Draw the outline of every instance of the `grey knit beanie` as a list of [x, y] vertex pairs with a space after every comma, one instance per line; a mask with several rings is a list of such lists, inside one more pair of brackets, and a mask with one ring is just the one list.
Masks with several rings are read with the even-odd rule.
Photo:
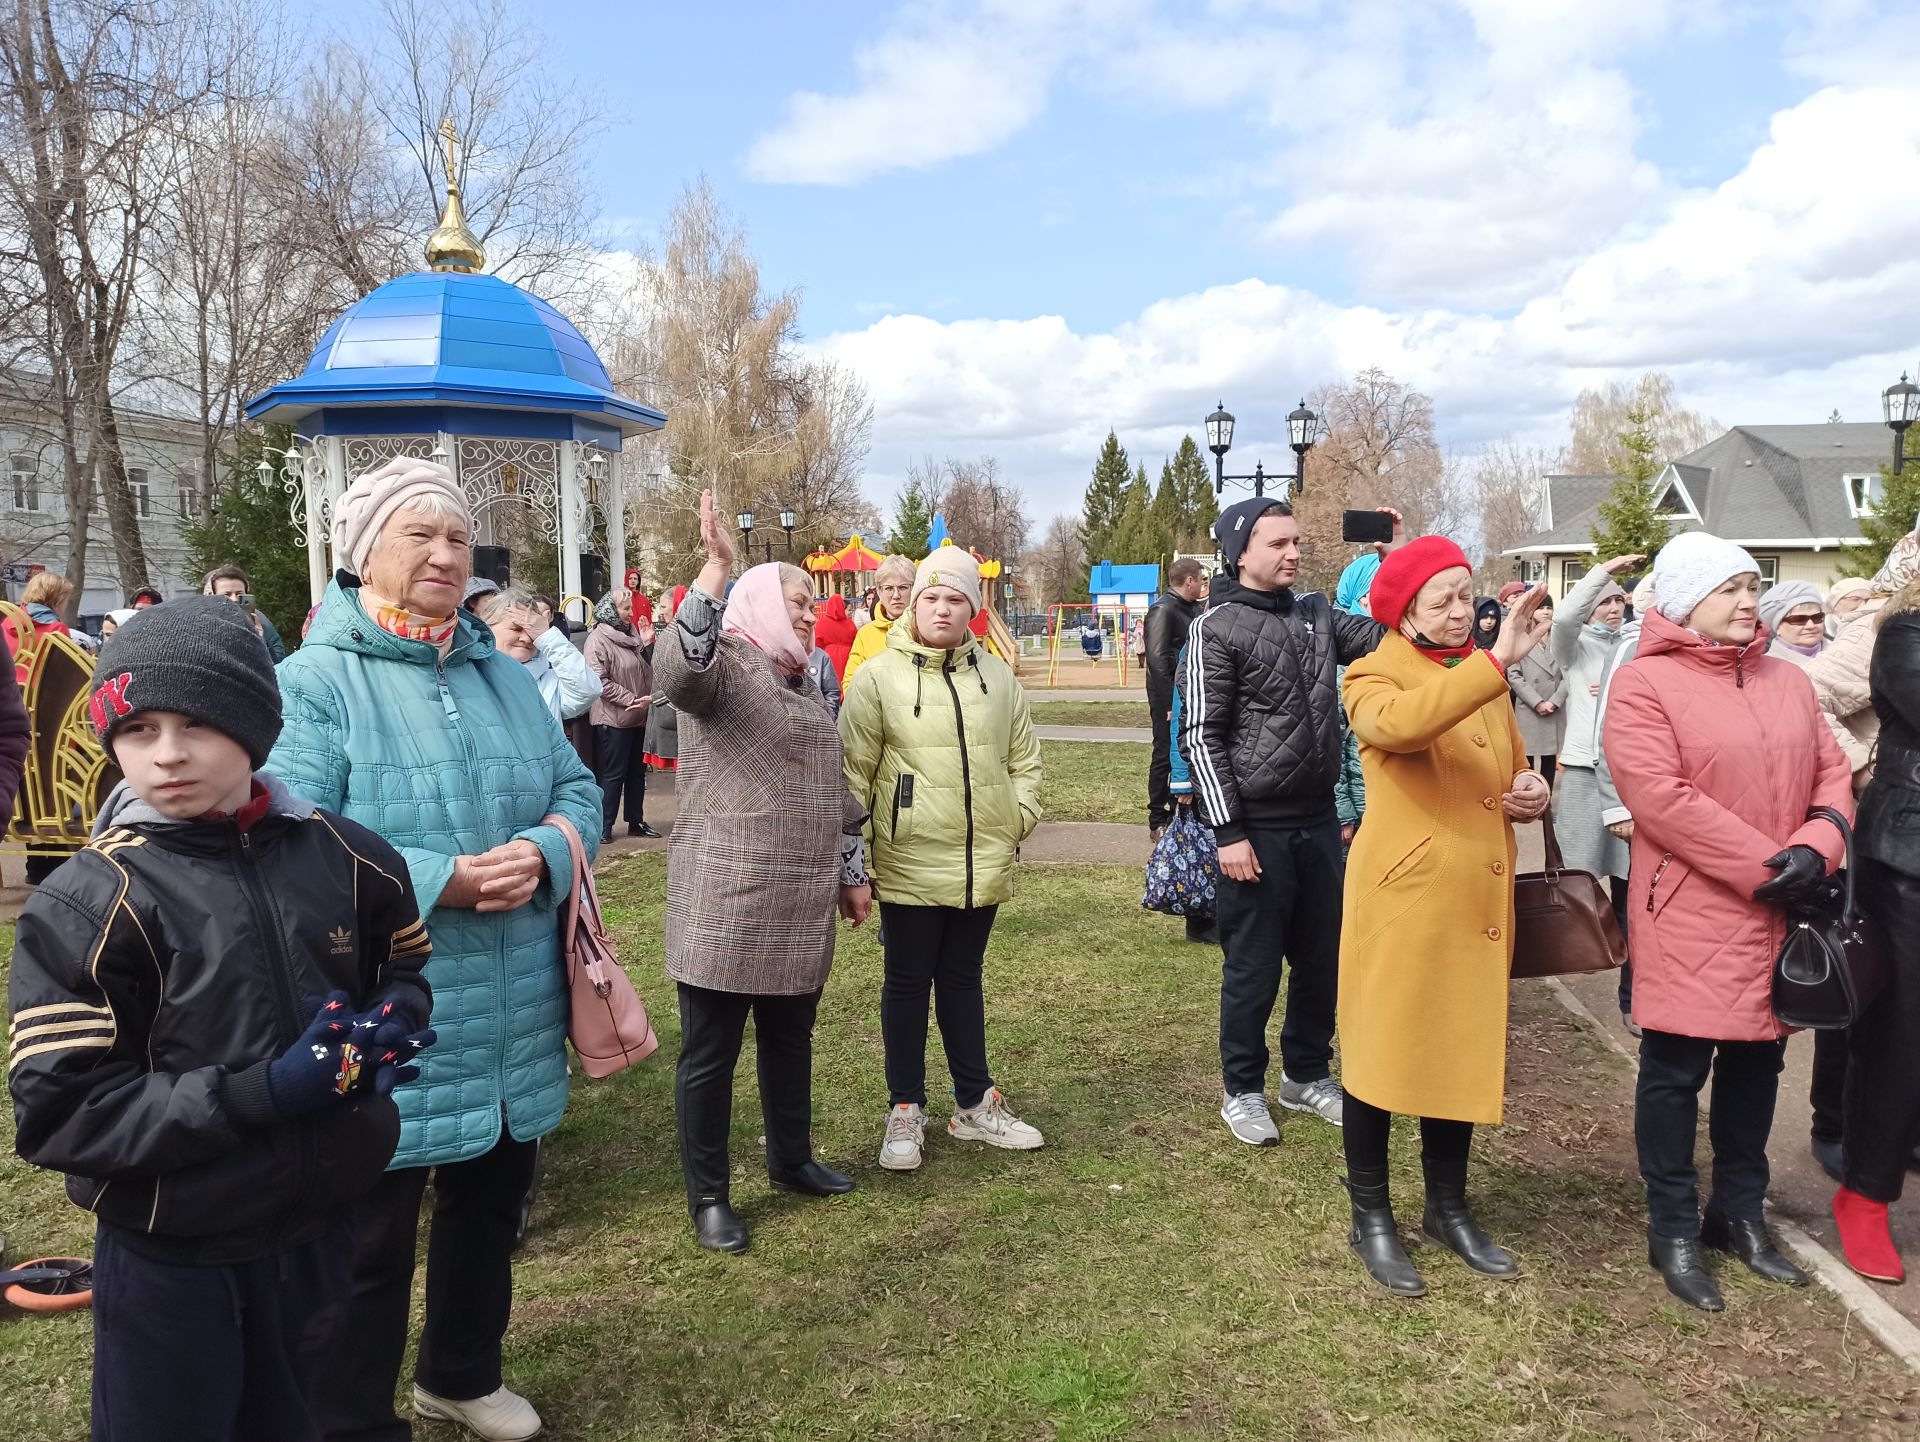
[[216, 728], [246, 749], [255, 770], [262, 768], [282, 728], [281, 697], [271, 657], [246, 612], [225, 598], [199, 595], [136, 612], [105, 642], [96, 664], [88, 715], [95, 733], [111, 756], [114, 728], [140, 711], [162, 711], [185, 715]]

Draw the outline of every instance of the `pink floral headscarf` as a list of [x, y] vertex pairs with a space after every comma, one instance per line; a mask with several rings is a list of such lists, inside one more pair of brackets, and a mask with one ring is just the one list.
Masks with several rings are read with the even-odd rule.
[[727, 596], [723, 629], [742, 636], [766, 655], [777, 669], [793, 677], [804, 674], [809, 658], [796, 637], [786, 604], [779, 563], [753, 565], [736, 582]]

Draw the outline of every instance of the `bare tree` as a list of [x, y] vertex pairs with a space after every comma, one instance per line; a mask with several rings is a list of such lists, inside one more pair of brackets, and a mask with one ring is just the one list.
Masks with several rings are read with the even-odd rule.
[[1572, 414], [1566, 467], [1570, 473], [1597, 475], [1618, 473], [1626, 464], [1619, 436], [1633, 428], [1628, 419], [1628, 411], [1646, 412], [1652, 419], [1656, 458], [1664, 464], [1701, 447], [1725, 430], [1718, 421], [1677, 405], [1672, 377], [1660, 372], [1646, 372], [1630, 385], [1619, 380], [1579, 393]]
[[1470, 464], [1470, 484], [1478, 507], [1482, 547], [1480, 565], [1476, 574], [1479, 585], [1488, 592], [1517, 577], [1512, 558], [1504, 554], [1539, 529], [1540, 504], [1546, 476], [1563, 468], [1565, 455], [1539, 447], [1522, 445], [1509, 437], [1486, 447]]
[[1083, 582], [1086, 563], [1077, 517], [1060, 515], [1051, 519], [1036, 549], [1027, 557], [1024, 569], [1039, 604], [1044, 606], [1074, 600]]
[[943, 464], [939, 511], [946, 518], [949, 535], [958, 542], [992, 559], [1016, 566], [1022, 561], [1031, 527], [1020, 490], [1003, 478], [997, 458], [990, 455], [971, 460], [949, 459]]

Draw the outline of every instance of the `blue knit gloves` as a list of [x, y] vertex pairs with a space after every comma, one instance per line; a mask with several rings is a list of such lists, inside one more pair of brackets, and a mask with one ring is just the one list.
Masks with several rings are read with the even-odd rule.
[[291, 1048], [267, 1067], [267, 1083], [273, 1106], [284, 1117], [308, 1115], [369, 1089], [381, 1096], [389, 1095], [395, 1085], [418, 1078], [417, 1056], [437, 1039], [432, 1028], [415, 1029], [390, 1000], [377, 1003], [371, 1012], [352, 1013], [349, 995], [336, 990], [319, 1003], [312, 1021]]

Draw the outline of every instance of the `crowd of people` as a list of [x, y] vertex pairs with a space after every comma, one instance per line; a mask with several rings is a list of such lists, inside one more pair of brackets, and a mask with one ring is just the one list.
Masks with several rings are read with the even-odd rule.
[[[748, 1248], [728, 1148], [735, 1069], [752, 1019], [771, 1187], [826, 1198], [858, 1185], [812, 1150], [812, 1034], [840, 928], [878, 917], [883, 964], [877, 1167], [909, 1172], [927, 1160], [929, 1021], [952, 1074], [948, 1138], [1024, 1152], [1045, 1138], [1014, 1110], [989, 1058], [984, 989], [991, 935], [1040, 812], [1041, 753], [1015, 670], [985, 644], [979, 563], [957, 547], [883, 561], [867, 598], [820, 603], [805, 571], [771, 562], [741, 572], [710, 495], [701, 501], [702, 571], [655, 599], [616, 588], [579, 645], [541, 598], [472, 577], [469, 503], [443, 466], [403, 457], [353, 481], [331, 518], [337, 575], [285, 658], [235, 567], [210, 573], [202, 597], [128, 609], [99, 649], [88, 719], [125, 778], [103, 806], [91, 845], [45, 879], [21, 919], [10, 981], [16, 1146], [96, 1216], [95, 1437], [397, 1439], [422, 1207], [428, 1195], [425, 1304], [411, 1376], [411, 1411], [499, 1440], [535, 1436], [541, 1418], [502, 1378], [513, 1261], [545, 1138], [568, 1104], [567, 999], [557, 918], [573, 883], [572, 838], [595, 855], [620, 820], [644, 838], [647, 771], [676, 771], [663, 956], [681, 1020], [674, 1111], [693, 1240], [713, 1252]], [[1920, 539], [1901, 544], [1880, 576], [1833, 597], [1792, 582], [1763, 591], [1753, 556], [1703, 533], [1597, 566], [1556, 608], [1539, 586], [1477, 598], [1470, 559], [1446, 537], [1393, 538], [1349, 565], [1332, 599], [1298, 589], [1301, 526], [1285, 502], [1256, 497], [1219, 517], [1220, 576], [1178, 562], [1142, 633], [1154, 735], [1148, 824], [1199, 821], [1217, 853], [1217, 906], [1187, 936], [1220, 947], [1220, 1117], [1238, 1142], [1277, 1146], [1267, 1031], [1281, 999], [1279, 1105], [1343, 1129], [1352, 1249], [1368, 1277], [1398, 1296], [1427, 1290], [1396, 1221], [1387, 1168], [1392, 1116], [1419, 1118], [1425, 1233], [1481, 1277], [1513, 1278], [1522, 1262], [1481, 1228], [1467, 1197], [1473, 1131], [1502, 1120], [1518, 826], [1555, 812], [1568, 865], [1608, 878], [1633, 961], [1620, 1001], [1641, 1034], [1635, 1120], [1653, 1264], [1675, 1296], [1709, 1311], [1722, 1304], [1704, 1251], [1724, 1251], [1772, 1281], [1805, 1284], [1765, 1227], [1766, 1152], [1787, 1031], [1768, 1005], [1768, 981], [1790, 911], [1819, 894], [1846, 852], [1841, 829], [1809, 811], [1858, 819], [1856, 879], [1870, 917], [1899, 945], [1892, 987], [1863, 1025], [1821, 1037], [1813, 1145], [1840, 1183], [1833, 1205], [1847, 1259], [1869, 1277], [1901, 1278], [1886, 1216], [1920, 1136], [1920, 962]], [[0, 686], [0, 775], [26, 751], [17, 694]], [[1712, 1188], [1699, 1200], [1696, 1112], [1711, 1075]]]

